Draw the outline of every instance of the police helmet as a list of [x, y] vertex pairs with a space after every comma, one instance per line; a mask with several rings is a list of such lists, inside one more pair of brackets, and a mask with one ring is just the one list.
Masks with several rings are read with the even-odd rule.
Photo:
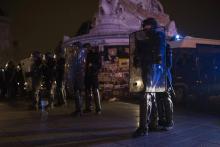
[[148, 19], [143, 20], [142, 24], [142, 28], [143, 28], [147, 25], [149, 25], [153, 28], [151, 29], [156, 29], [158, 26], [158, 24], [155, 18], [146, 18]]
[[45, 55], [45, 59], [48, 60], [55, 58], [54, 57], [54, 55], [50, 52], [46, 52]]
[[41, 59], [41, 53], [39, 51], [35, 51], [31, 53], [31, 57], [35, 59]]
[[73, 45], [73, 46], [81, 48], [82, 46], [81, 42], [77, 41], [78, 42], [74, 42]]

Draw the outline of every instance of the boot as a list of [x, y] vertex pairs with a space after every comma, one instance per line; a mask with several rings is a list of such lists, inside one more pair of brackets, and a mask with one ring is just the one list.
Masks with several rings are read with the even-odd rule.
[[142, 128], [141, 127], [137, 128], [137, 129], [132, 135], [133, 138], [135, 138], [147, 135], [148, 133], [148, 129], [146, 128]]

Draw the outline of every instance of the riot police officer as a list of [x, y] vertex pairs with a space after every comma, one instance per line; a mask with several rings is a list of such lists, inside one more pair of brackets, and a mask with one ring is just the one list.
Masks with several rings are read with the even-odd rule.
[[134, 53], [134, 63], [133, 63], [135, 67], [139, 67], [141, 70], [143, 83], [144, 85], [144, 90], [141, 98], [140, 99], [140, 115], [139, 126], [135, 132], [134, 131], [133, 137], [143, 136], [147, 133], [149, 129], [153, 130], [157, 128], [157, 106], [156, 102], [155, 93], [153, 92], [149, 92], [148, 90], [149, 86], [150, 88], [155, 87], [158, 81], [157, 81], [162, 75], [162, 73], [165, 61], [164, 55], [165, 49], [165, 34], [162, 32], [157, 30], [158, 25], [156, 20], [153, 18], [149, 18], [145, 20], [144, 20], [142, 24], [144, 34], [144, 38], [141, 40], [137, 40], [136, 38], [136, 47]]
[[71, 87], [73, 88], [73, 92], [75, 101], [75, 111], [71, 114], [74, 116], [81, 116], [82, 114], [82, 110], [83, 102], [82, 91], [84, 86], [84, 82], [85, 60], [85, 51], [80, 42], [76, 42], [75, 44], [74, 42], [74, 47], [72, 53], [72, 57], [69, 69], [69, 73], [70, 77], [69, 76], [71, 83]]
[[56, 56], [55, 74], [56, 87], [56, 91], [55, 96], [57, 99], [57, 104], [56, 102], [55, 106], [59, 106], [65, 104], [66, 104], [66, 98], [64, 84], [64, 80], [65, 64], [65, 59], [63, 55], [61, 54], [63, 53], [58, 53]]
[[5, 77], [5, 69], [4, 68], [0, 68], [0, 95], [2, 99], [5, 95], [6, 91], [6, 87], [5, 82], [6, 84]]
[[99, 53], [97, 48], [93, 47], [92, 48], [90, 44], [85, 44], [85, 45], [87, 49], [86, 67], [85, 76], [85, 89], [86, 93], [85, 104], [86, 108], [85, 108], [84, 112], [91, 112], [92, 110], [92, 103], [91, 105], [92, 96], [94, 96], [95, 106], [96, 112], [97, 114], [101, 114], [101, 100], [99, 91], [98, 74], [101, 67], [101, 57]]
[[172, 93], [174, 93], [174, 90], [172, 86], [172, 76], [171, 72], [172, 64], [172, 49], [171, 49], [169, 44], [167, 44], [166, 49], [166, 76], [168, 85], [168, 89], [166, 92], [158, 93], [157, 92], [156, 96], [158, 111], [158, 119], [159, 117], [158, 123], [159, 127], [164, 130], [168, 130], [172, 128], [174, 123], [173, 122], [173, 104], [171, 98]]
[[16, 70], [15, 63], [12, 61], [10, 61], [6, 64], [5, 71], [6, 86], [7, 92], [7, 96], [11, 99], [9, 100], [15, 99], [16, 93]]
[[18, 64], [16, 70], [16, 76], [17, 90], [16, 90], [18, 95], [23, 96], [24, 92], [24, 85], [25, 81], [23, 72], [21, 64]]
[[38, 109], [39, 107], [39, 100], [38, 93], [40, 88], [41, 76], [42, 57], [41, 53], [38, 51], [34, 51], [31, 55], [32, 64], [30, 69], [30, 73], [26, 73], [31, 77], [31, 87], [32, 85], [31, 90], [32, 88], [31, 94], [32, 100], [32, 104], [31, 108]]
[[45, 55], [45, 58], [43, 63], [41, 67], [42, 79], [42, 84], [46, 91], [45, 90], [46, 94], [45, 96], [48, 98], [49, 105], [48, 103], [47, 108], [53, 108], [54, 104], [54, 94], [53, 94], [54, 92], [52, 88], [53, 84], [54, 84], [55, 72], [55, 63], [54, 56], [51, 52], [47, 52]]

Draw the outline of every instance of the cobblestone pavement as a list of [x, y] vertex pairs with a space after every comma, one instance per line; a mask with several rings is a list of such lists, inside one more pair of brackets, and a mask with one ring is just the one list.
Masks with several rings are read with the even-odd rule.
[[58, 107], [48, 112], [34, 111], [27, 110], [27, 105], [25, 104], [8, 105], [7, 103], [0, 103], [0, 111], [1, 115], [0, 120], [0, 146], [4, 147], [23, 146], [21, 147], [32, 146], [93, 146], [110, 147], [127, 146], [131, 147], [135, 146], [140, 147], [194, 147], [215, 147], [220, 146], [220, 117], [204, 114], [195, 113], [187, 111], [175, 111], [174, 117], [175, 121], [175, 125], [172, 130], [164, 132], [151, 132], [146, 136], [134, 139], [130, 135], [135, 131], [138, 121], [138, 106], [139, 105], [121, 102], [105, 102], [103, 105], [103, 111], [101, 115], [97, 115], [93, 112], [89, 114], [85, 114], [80, 117], [74, 117], [70, 115], [73, 111], [73, 104], [70, 104], [65, 107]]

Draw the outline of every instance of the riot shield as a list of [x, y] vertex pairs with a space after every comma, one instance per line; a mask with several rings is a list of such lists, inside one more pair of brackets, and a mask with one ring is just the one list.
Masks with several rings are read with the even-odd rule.
[[80, 89], [84, 87], [84, 78], [85, 72], [84, 74], [85, 68], [86, 54], [86, 50], [84, 48], [80, 47], [73, 46], [72, 48], [68, 48], [68, 50], [66, 54], [66, 65], [67, 63], [66, 71], [65, 75], [66, 75], [65, 81], [68, 88], [73, 89], [73, 88]]
[[[164, 46], [163, 51], [161, 51], [162, 56], [163, 60], [161, 64], [148, 64], [140, 66], [134, 66], [134, 54], [137, 47], [138, 40], [144, 41], [147, 36], [145, 35], [146, 33], [142, 30], [140, 31], [138, 31], [131, 34], [129, 38], [130, 52], [130, 60], [129, 64], [130, 68], [129, 67], [130, 73], [129, 86], [129, 90], [131, 93], [146, 92], [163, 92], [167, 90], [166, 71], [166, 61], [165, 56], [166, 50], [165, 43]], [[151, 49], [146, 46], [147, 47], [143, 49], [149, 50]]]

